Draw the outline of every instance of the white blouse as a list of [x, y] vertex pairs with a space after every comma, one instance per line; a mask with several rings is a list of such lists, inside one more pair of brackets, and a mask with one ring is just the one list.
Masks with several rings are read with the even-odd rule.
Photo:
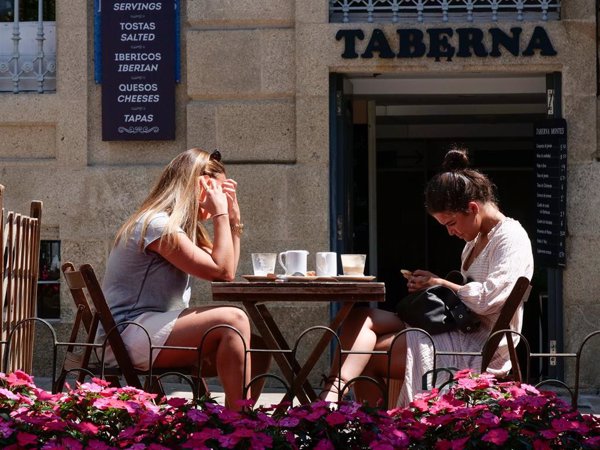
[[[470, 281], [458, 290], [458, 295], [464, 303], [478, 315], [481, 320], [481, 324], [478, 330], [472, 333], [463, 333], [457, 330], [432, 336], [437, 351], [461, 352], [480, 352], [499, 316], [502, 307], [519, 277], [524, 276], [531, 280], [533, 273], [533, 255], [530, 241], [526, 232], [517, 220], [506, 218], [494, 226], [488, 234], [489, 241], [467, 270], [463, 270], [464, 263], [478, 239], [466, 243], [461, 258], [461, 271]], [[406, 406], [422, 388], [422, 379], [424, 374], [433, 368], [433, 348], [428, 338], [421, 333], [409, 332], [406, 336], [407, 349], [405, 378], [398, 400], [398, 406]], [[460, 369], [470, 368], [479, 372], [481, 364], [481, 357], [444, 355], [438, 355], [436, 368], [444, 367]], [[506, 374], [511, 367], [506, 339], [503, 337], [487, 371], [498, 374]], [[510, 324], [512, 330], [521, 332], [523, 317], [523, 305], [520, 305]], [[513, 343], [518, 344], [518, 336], [513, 335]]]

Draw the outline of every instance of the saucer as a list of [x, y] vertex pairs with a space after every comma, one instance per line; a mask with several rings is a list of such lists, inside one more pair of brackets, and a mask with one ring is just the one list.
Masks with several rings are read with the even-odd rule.
[[352, 281], [363, 282], [372, 281], [376, 279], [376, 277], [375, 276], [355, 275], [339, 275], [335, 277], [332, 277], [339, 281]]
[[272, 275], [271, 276], [265, 275], [242, 275], [242, 279], [243, 278], [250, 282], [272, 282], [277, 280], [276, 276]]

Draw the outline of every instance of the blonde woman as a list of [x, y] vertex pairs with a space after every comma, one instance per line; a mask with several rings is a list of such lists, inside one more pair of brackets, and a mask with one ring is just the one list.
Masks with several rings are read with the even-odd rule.
[[[234, 326], [249, 347], [250, 339], [250, 325], [246, 315], [240, 308], [221, 306], [189, 307], [190, 292], [190, 276], [212, 281], [229, 281], [234, 279], [240, 255], [240, 238], [243, 228], [236, 192], [238, 183], [226, 177], [220, 154], [217, 150], [211, 154], [197, 147], [177, 155], [164, 169], [158, 181], [142, 205], [125, 223], [118, 232], [109, 258], [103, 283], [103, 289], [116, 322], [133, 321], [141, 325], [149, 332], [154, 345], [197, 347], [206, 331], [216, 325], [224, 324]], [[249, 363], [244, 372], [244, 344], [237, 333], [227, 328], [220, 328], [208, 334], [204, 346], [205, 363], [215, 368], [223, 386], [228, 407], [238, 409], [237, 400], [243, 399], [243, 384], [248, 382], [250, 375]], [[140, 327], [129, 325], [121, 333], [135, 366], [143, 369], [149, 366], [147, 336]], [[190, 351], [162, 350], [154, 355], [153, 367], [183, 367], [197, 364], [198, 353]], [[202, 223], [212, 220], [214, 235], [212, 241]]]

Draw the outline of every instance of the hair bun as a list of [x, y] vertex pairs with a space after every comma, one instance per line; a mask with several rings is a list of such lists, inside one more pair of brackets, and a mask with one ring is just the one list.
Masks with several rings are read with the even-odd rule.
[[447, 153], [442, 164], [442, 168], [444, 172], [451, 172], [463, 170], [469, 167], [469, 160], [466, 149], [456, 148], [451, 148]]

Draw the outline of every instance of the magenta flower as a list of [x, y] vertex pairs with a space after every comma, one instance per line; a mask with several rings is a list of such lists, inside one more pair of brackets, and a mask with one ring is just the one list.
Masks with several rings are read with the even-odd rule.
[[17, 401], [20, 399], [20, 396], [16, 395], [11, 391], [7, 389], [3, 388], [0, 388], [0, 396], [10, 400]]
[[476, 421], [476, 426], [480, 427], [484, 427], [486, 429], [498, 426], [500, 423], [500, 419], [494, 414], [490, 412], [484, 412]]
[[589, 431], [589, 427], [585, 424], [581, 422], [574, 420], [570, 420], [559, 418], [560, 419], [555, 419], [550, 422], [554, 430], [560, 433], [561, 432], [571, 431], [583, 434], [587, 433]]
[[552, 448], [551, 446], [548, 442], [540, 440], [541, 439], [535, 439], [533, 443], [533, 449], [536, 450], [551, 450]]
[[20, 370], [16, 370], [16, 371], [7, 375], [6, 379], [9, 385], [13, 386], [26, 386], [33, 387], [33, 379], [31, 376]]
[[339, 412], [335, 411], [327, 415], [326, 419], [325, 419], [328, 424], [333, 427], [333, 426], [340, 425], [346, 423], [346, 417], [342, 414]]
[[251, 438], [250, 450], [259, 450], [268, 449], [272, 448], [273, 442], [273, 438], [263, 433], [255, 433]]
[[501, 446], [509, 439], [509, 434], [506, 430], [499, 428], [496, 429], [493, 429], [487, 432], [482, 438], [483, 441], [492, 443], [496, 445]]
[[89, 441], [87, 447], [88, 450], [112, 450], [116, 447], [112, 447], [108, 445], [101, 441], [95, 439]]
[[387, 443], [373, 442], [372, 442], [369, 447], [370, 449], [375, 450], [395, 450], [395, 448], [391, 445]]
[[171, 398], [167, 400], [167, 404], [172, 407], [175, 408], [180, 408], [184, 406], [184, 405], [189, 402], [184, 398]]
[[38, 437], [34, 434], [29, 433], [25, 432], [18, 432], [17, 435], [17, 441], [19, 446], [24, 447], [37, 443], [38, 439]]
[[314, 450], [335, 450], [335, 447], [334, 447], [332, 442], [328, 439], [321, 439], [314, 448]]

